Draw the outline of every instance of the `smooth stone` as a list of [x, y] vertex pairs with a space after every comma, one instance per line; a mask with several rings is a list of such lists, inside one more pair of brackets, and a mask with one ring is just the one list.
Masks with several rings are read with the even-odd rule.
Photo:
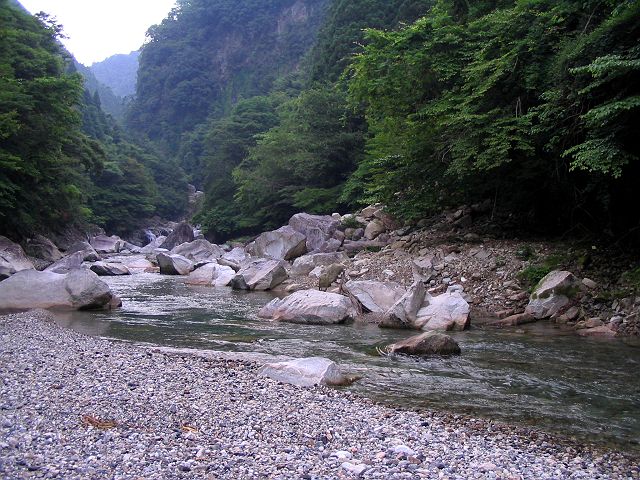
[[294, 323], [323, 325], [341, 323], [356, 316], [356, 311], [350, 299], [339, 294], [314, 290], [300, 290], [282, 299], [274, 299], [262, 308], [258, 313], [258, 317], [280, 321]]
[[348, 385], [352, 380], [344, 375], [337, 364], [329, 359], [321, 357], [309, 357], [285, 361], [265, 364], [258, 371], [259, 375], [265, 376], [277, 381], [304, 387], [309, 387], [320, 384], [329, 385]]

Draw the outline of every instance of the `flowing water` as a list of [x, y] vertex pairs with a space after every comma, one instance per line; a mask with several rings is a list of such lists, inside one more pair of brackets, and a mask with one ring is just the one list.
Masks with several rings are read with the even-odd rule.
[[513, 331], [476, 328], [452, 335], [460, 344], [463, 353], [460, 357], [416, 359], [405, 357], [380, 357], [376, 349], [412, 334], [411, 332], [378, 329], [375, 325], [352, 324], [331, 326], [311, 326], [272, 322], [256, 318], [256, 311], [273, 297], [267, 293], [251, 293], [185, 285], [181, 277], [141, 274], [105, 279], [123, 302], [123, 308], [112, 312], [78, 312], [59, 314], [58, 321], [63, 325], [85, 333], [111, 338], [167, 346], [296, 357], [321, 356], [331, 358], [351, 374], [361, 375], [362, 379], [347, 388], [381, 402], [405, 407], [440, 409], [540, 427], [555, 432], [635, 450], [640, 449], [640, 348], [619, 341], [584, 339], [541, 322]]

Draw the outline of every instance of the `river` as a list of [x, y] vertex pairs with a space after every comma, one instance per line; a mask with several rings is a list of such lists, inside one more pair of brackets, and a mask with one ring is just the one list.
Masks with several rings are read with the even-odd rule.
[[103, 278], [123, 301], [123, 308], [109, 312], [78, 312], [57, 314], [60, 325], [85, 333], [113, 339], [165, 346], [295, 357], [325, 356], [340, 364], [347, 373], [363, 377], [347, 388], [375, 400], [402, 407], [438, 409], [491, 418], [499, 421], [536, 426], [548, 431], [631, 450], [640, 450], [640, 348], [620, 341], [584, 339], [542, 321], [513, 331], [477, 328], [451, 334], [459, 343], [463, 353], [460, 357], [418, 359], [379, 356], [377, 349], [413, 333], [405, 331], [383, 330], [374, 325], [352, 324], [332, 326], [306, 326], [266, 321], [256, 317], [257, 310], [274, 296], [268, 293], [233, 291], [227, 288], [193, 287], [184, 284], [184, 278], [149, 274]]

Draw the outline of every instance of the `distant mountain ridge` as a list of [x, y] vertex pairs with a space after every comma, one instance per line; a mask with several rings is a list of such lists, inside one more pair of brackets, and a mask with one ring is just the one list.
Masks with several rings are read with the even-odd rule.
[[97, 92], [100, 99], [102, 109], [107, 113], [113, 116], [117, 121], [121, 121], [124, 115], [125, 105], [123, 98], [117, 95], [113, 92], [112, 88], [106, 85], [97, 78], [91, 69], [78, 62], [74, 58], [74, 65], [77, 71], [83, 76], [85, 88], [93, 95]]
[[134, 95], [135, 93], [137, 79], [139, 51], [134, 51], [127, 54], [116, 54], [100, 62], [92, 64], [89, 68], [100, 82], [110, 88], [114, 94], [122, 98]]

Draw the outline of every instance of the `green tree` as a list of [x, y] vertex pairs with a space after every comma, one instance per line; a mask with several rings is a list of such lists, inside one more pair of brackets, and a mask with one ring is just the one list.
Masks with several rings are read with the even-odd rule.
[[236, 199], [242, 207], [247, 222], [258, 228], [270, 228], [279, 225], [295, 212], [303, 210], [313, 213], [324, 213], [337, 210], [341, 207], [340, 198], [344, 182], [353, 170], [363, 146], [363, 138], [358, 117], [350, 116], [344, 94], [337, 88], [313, 88], [305, 91], [279, 108], [279, 125], [259, 137], [257, 145], [249, 150], [249, 155], [235, 170], [233, 174], [237, 187]]
[[44, 15], [34, 17], [2, 0], [0, 4], [0, 22], [2, 33], [0, 44], [0, 214], [3, 233], [19, 237], [30, 233], [39, 228], [58, 228], [70, 222], [79, 221], [88, 213], [85, 202], [86, 171], [101, 163], [102, 153], [98, 145], [80, 131], [80, 117], [76, 107], [82, 95], [82, 83], [79, 74], [65, 74], [65, 60], [57, 39], [61, 34], [61, 28]]

